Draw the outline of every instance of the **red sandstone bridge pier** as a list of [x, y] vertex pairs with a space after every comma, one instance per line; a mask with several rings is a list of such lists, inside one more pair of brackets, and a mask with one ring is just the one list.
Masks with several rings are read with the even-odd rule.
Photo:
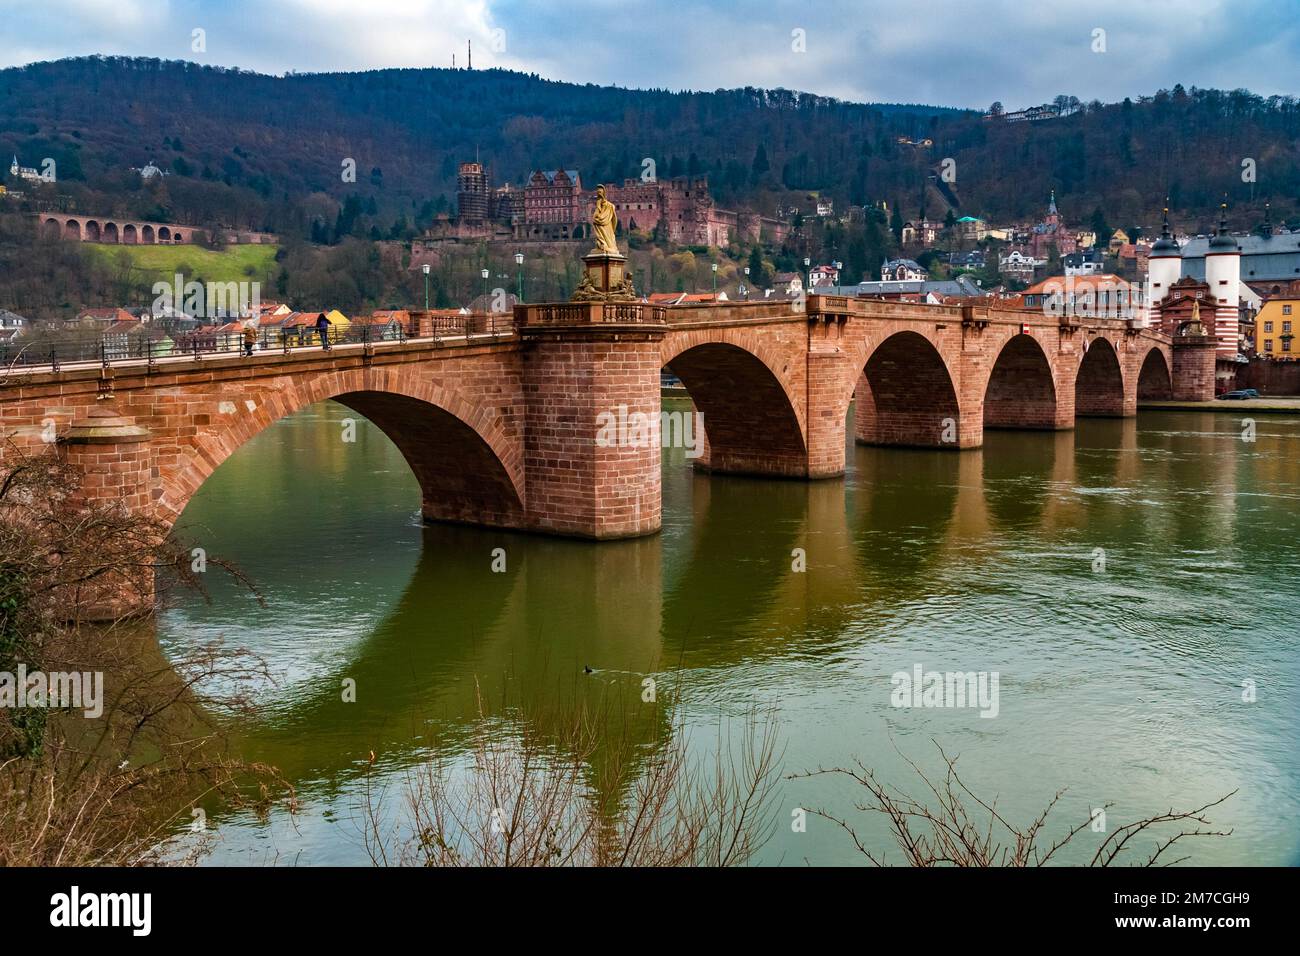
[[984, 428], [1069, 429], [1079, 415], [1133, 416], [1141, 399], [1211, 399], [1216, 346], [1207, 336], [1169, 337], [1121, 320], [1084, 319], [976, 306], [930, 306], [813, 295], [803, 308], [789, 302], [724, 303], [665, 308], [635, 302], [518, 305], [510, 333], [370, 343], [241, 358], [181, 355], [148, 363], [0, 371], [0, 428], [9, 443], [32, 452], [55, 441], [69, 460], [85, 469], [85, 494], [173, 522], [209, 475], [245, 442], [280, 418], [323, 399], [336, 399], [374, 422], [401, 450], [421, 485], [425, 518], [599, 539], [651, 534], [661, 525], [659, 443], [601, 445], [597, 416], [618, 409], [660, 420], [660, 370], [667, 366], [682, 380], [703, 418], [707, 445], [698, 465], [713, 472], [798, 479], [832, 479], [845, 471], [846, 426], [864, 443], [958, 450], [982, 445]]

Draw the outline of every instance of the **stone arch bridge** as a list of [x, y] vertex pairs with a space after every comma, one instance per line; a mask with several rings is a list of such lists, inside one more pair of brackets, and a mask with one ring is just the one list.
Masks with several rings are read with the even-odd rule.
[[88, 216], [58, 213], [42, 213], [38, 215], [40, 232], [46, 236], [80, 241], [130, 245], [187, 244], [194, 242], [196, 230], [191, 227], [145, 221], [123, 219], [119, 217]]
[[[980, 446], [985, 428], [1069, 429], [1078, 415], [1133, 416], [1142, 398], [1208, 399], [1213, 395], [1214, 342], [1205, 336], [1171, 338], [1124, 321], [1065, 318], [976, 306], [934, 306], [811, 295], [805, 304], [757, 302], [662, 308], [641, 303], [519, 305], [510, 333], [358, 344], [250, 357], [178, 356], [140, 363], [0, 371], [0, 456], [53, 441], [85, 472], [84, 493], [172, 522], [209, 475], [245, 442], [277, 420], [314, 402], [334, 398], [368, 418], [395, 442], [420, 482], [426, 518], [602, 539], [653, 533], [660, 528], [660, 371], [668, 367], [682, 380], [703, 417], [707, 443], [697, 466], [716, 472], [797, 479], [834, 478], [845, 471], [846, 427], [863, 443], [958, 450]], [[653, 440], [599, 440], [601, 413], [644, 417], [653, 424]]]

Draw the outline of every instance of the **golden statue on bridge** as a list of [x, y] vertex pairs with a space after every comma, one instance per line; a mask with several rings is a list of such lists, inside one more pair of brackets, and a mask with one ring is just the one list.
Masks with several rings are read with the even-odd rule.
[[596, 251], [616, 256], [620, 254], [617, 246], [616, 237], [618, 222], [616, 207], [606, 197], [604, 185], [598, 185], [596, 192], [596, 197], [591, 220], [592, 232]]
[[576, 290], [571, 297], [572, 301], [634, 301], [637, 297], [630, 275], [626, 269], [626, 257], [619, 252], [616, 239], [618, 216], [615, 204], [607, 198], [605, 185], [598, 185], [592, 210], [590, 225], [595, 247], [584, 256], [585, 270]]

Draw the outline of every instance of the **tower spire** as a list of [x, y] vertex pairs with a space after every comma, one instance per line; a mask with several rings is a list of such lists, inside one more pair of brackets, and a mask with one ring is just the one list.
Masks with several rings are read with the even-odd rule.
[[1055, 199], [1054, 187], [1050, 192], [1049, 209], [1048, 211], [1049, 215], [1055, 215], [1058, 213]]
[[1169, 196], [1165, 196], [1165, 202], [1163, 210], [1162, 238], [1168, 239], [1171, 238], [1169, 219]]
[[1224, 200], [1221, 204], [1220, 211], [1221, 214], [1220, 219], [1218, 235], [1223, 236], [1227, 236], [1227, 208], [1226, 195]]

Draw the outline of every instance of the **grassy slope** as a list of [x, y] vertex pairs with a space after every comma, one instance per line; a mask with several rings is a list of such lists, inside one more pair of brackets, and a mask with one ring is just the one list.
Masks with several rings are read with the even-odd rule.
[[274, 257], [279, 247], [275, 245], [235, 245], [218, 252], [192, 245], [150, 246], [101, 245], [88, 243], [82, 247], [110, 270], [114, 268], [122, 251], [131, 257], [133, 266], [150, 285], [156, 281], [171, 281], [177, 272], [183, 273], [185, 280], [212, 281], [216, 282], [266, 280], [275, 268]]

